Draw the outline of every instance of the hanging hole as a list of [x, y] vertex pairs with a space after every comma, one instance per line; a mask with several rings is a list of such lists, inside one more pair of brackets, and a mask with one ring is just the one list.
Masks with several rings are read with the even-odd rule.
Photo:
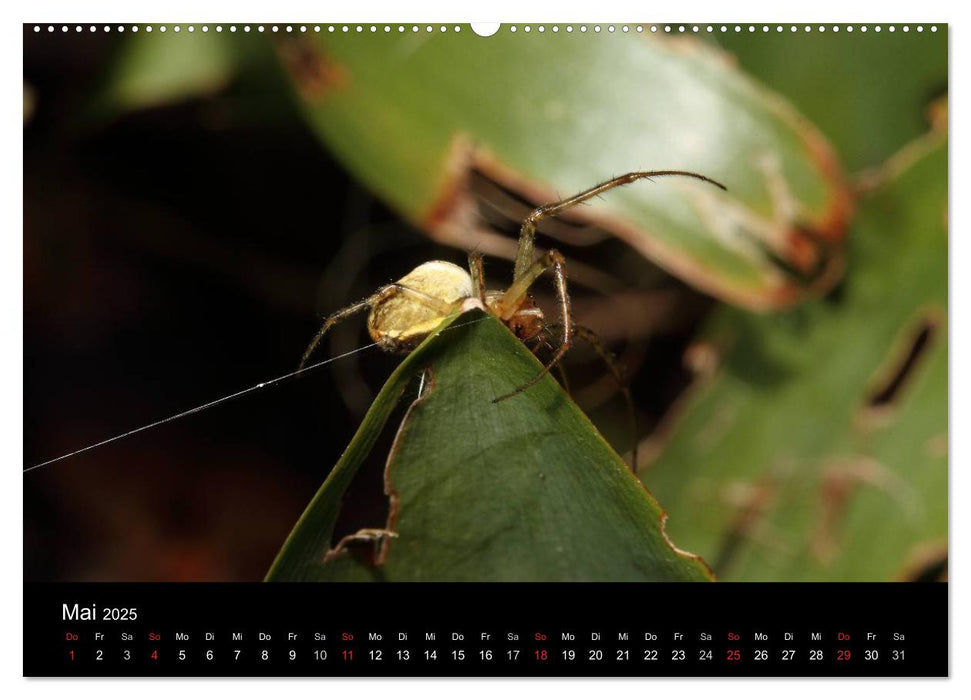
[[500, 23], [472, 23], [471, 26], [473, 32], [480, 37], [488, 37], [497, 33], [500, 28]]

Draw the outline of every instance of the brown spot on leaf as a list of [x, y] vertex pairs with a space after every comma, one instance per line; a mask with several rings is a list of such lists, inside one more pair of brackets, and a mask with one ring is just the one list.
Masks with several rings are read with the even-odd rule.
[[318, 102], [329, 93], [344, 88], [347, 84], [349, 77], [346, 69], [326, 56], [322, 48], [317, 44], [306, 38], [285, 39], [277, 43], [277, 50], [283, 65], [303, 99], [309, 102]]
[[[932, 129], [921, 136], [907, 143], [878, 167], [868, 169], [856, 176], [854, 183], [854, 191], [857, 196], [865, 196], [897, 179], [918, 161], [926, 156], [932, 151], [942, 146], [947, 140], [947, 132]], [[944, 225], [947, 229], [946, 216]]]
[[863, 410], [862, 421], [864, 426], [884, 425], [892, 421], [896, 406], [919, 368], [928, 351], [937, 340], [937, 333], [942, 313], [934, 308], [923, 312], [915, 323], [911, 323], [909, 328], [895, 342], [888, 357], [874, 375], [867, 393]]
[[723, 577], [736, 559], [742, 545], [753, 537], [764, 520], [766, 514], [774, 505], [778, 492], [778, 485], [770, 475], [752, 483], [731, 483], [723, 495], [735, 513], [722, 538], [713, 561], [714, 569]]
[[810, 547], [812, 553], [817, 560], [825, 564], [830, 563], [835, 556], [838, 549], [838, 533], [852, 490], [857, 484], [855, 479], [844, 476], [837, 472], [830, 470], [823, 478], [820, 497], [820, 514]]
[[935, 582], [948, 580], [948, 547], [946, 542], [934, 541], [919, 544], [909, 552], [901, 569], [894, 575], [893, 580], [908, 582]]
[[924, 449], [927, 456], [934, 458], [942, 458], [947, 456], [948, 452], [948, 436], [946, 432], [931, 437], [925, 442]]
[[905, 515], [914, 516], [919, 507], [908, 485], [886, 466], [871, 458], [858, 457], [834, 461], [822, 471], [819, 515], [810, 544], [810, 550], [817, 560], [824, 564], [830, 563], [838, 553], [843, 521], [851, 500], [861, 486], [873, 487], [888, 494], [900, 504]]
[[712, 343], [703, 341], [697, 341], [689, 345], [684, 354], [684, 364], [689, 369], [697, 376], [706, 377], [713, 376], [718, 367], [720, 358], [720, 354], [717, 349]]
[[474, 166], [475, 146], [467, 137], [457, 133], [452, 139], [444, 165], [444, 173], [438, 186], [438, 194], [430, 209], [422, 217], [421, 224], [432, 232], [449, 225], [474, 225], [475, 210], [474, 203], [469, 195], [469, 179]]
[[827, 186], [827, 207], [822, 214], [812, 222], [811, 229], [823, 239], [840, 244], [846, 235], [848, 222], [853, 212], [854, 206], [852, 191], [845, 179], [838, 159], [832, 147], [820, 133], [806, 122], [805, 128], [801, 130], [809, 153], [815, 161], [823, 175]]
[[688, 56], [695, 56], [709, 62], [718, 64], [729, 69], [737, 69], [739, 64], [737, 56], [724, 48], [715, 45], [694, 35], [685, 33], [660, 35], [655, 32], [639, 32], [638, 36], [649, 42], [658, 42], [675, 53]]
[[934, 329], [933, 325], [924, 323], [913, 337], [910, 347], [897, 368], [890, 376], [883, 387], [872, 394], [868, 400], [869, 405], [876, 407], [892, 403], [897, 397], [902, 386], [913, 370], [921, 355], [925, 350], [931, 338]]
[[932, 130], [946, 134], [948, 127], [948, 96], [945, 94], [935, 99], [929, 103], [925, 111], [927, 119]]

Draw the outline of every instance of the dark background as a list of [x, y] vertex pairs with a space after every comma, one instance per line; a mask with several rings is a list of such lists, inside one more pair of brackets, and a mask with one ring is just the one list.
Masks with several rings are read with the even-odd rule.
[[[269, 83], [236, 81], [205, 97], [174, 105], [106, 117], [95, 108], [98, 88], [117, 48], [117, 34], [36, 33], [24, 28], [25, 99], [32, 105], [24, 124], [24, 468], [292, 371], [323, 316], [432, 258], [463, 262], [464, 252], [435, 246], [356, 185], [306, 129], [287, 95]], [[367, 405], [399, 359], [372, 348], [292, 381], [31, 472], [24, 477], [25, 575], [26, 580], [260, 580], [285, 537], [353, 434]], [[651, 286], [665, 302], [651, 331], [615, 328], [608, 335], [630, 372], [643, 436], [685, 384], [682, 350], [711, 302], [658, 272]], [[600, 363], [581, 349], [570, 362], [570, 375], [579, 402], [621, 452], [631, 446], [621, 401]], [[384, 523], [380, 448], [351, 488], [337, 533]], [[363, 317], [346, 322], [321, 348], [320, 359], [369, 344]], [[622, 245], [610, 240], [582, 251], [587, 261], [610, 272], [611, 261], [630, 262]], [[601, 300], [574, 289], [579, 319], [593, 325]], [[491, 222], [513, 235], [527, 204], [511, 205], [509, 220]], [[489, 280], [512, 273], [507, 261], [490, 261]]]

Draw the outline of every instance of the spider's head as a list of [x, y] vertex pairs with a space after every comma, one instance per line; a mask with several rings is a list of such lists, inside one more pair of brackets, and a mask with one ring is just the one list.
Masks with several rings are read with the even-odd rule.
[[543, 311], [536, 305], [532, 295], [526, 295], [520, 307], [507, 323], [511, 331], [521, 340], [525, 342], [531, 340], [540, 334], [545, 329]]

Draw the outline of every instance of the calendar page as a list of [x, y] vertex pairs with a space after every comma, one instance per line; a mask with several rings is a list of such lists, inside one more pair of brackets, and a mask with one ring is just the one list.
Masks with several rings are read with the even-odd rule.
[[948, 26], [944, 24], [526, 23], [30, 23], [23, 25], [24, 676], [721, 676], [948, 676]]

